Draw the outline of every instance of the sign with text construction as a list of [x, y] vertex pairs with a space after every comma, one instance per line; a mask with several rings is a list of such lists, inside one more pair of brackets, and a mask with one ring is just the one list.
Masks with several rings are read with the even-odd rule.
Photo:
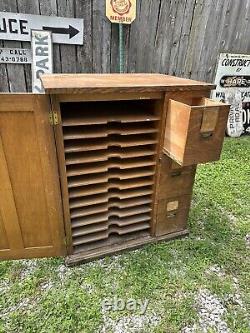
[[45, 16], [29, 14], [16, 13], [4, 12], [0, 12], [0, 39], [2, 40], [31, 41], [31, 30], [40, 30], [51, 31], [53, 35], [53, 43], [70, 44], [76, 44], [83, 45], [83, 19], [70, 18], [50, 16]]
[[47, 31], [31, 30], [32, 60], [32, 93], [43, 93], [44, 91], [40, 77], [43, 74], [49, 74], [53, 72], [52, 44], [51, 32]]
[[242, 54], [233, 54], [221, 53], [219, 58], [215, 80], [216, 88], [212, 94], [212, 98], [231, 104], [227, 127], [227, 135], [234, 137], [238, 137], [242, 134], [250, 134], [250, 112], [249, 108], [250, 96], [250, 55]]
[[0, 63], [4, 63], [21, 64], [30, 64], [32, 61], [31, 55], [31, 51], [30, 49], [14, 48], [0, 48]]
[[106, 0], [106, 15], [109, 20], [113, 23], [131, 24], [134, 21], [136, 17], [136, 0]]

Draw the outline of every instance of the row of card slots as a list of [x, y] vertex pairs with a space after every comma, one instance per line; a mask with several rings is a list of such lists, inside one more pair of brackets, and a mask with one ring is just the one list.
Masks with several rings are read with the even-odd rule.
[[84, 222], [85, 223], [87, 218], [93, 218], [93, 215], [97, 214], [101, 214], [105, 213], [112, 212], [118, 216], [124, 217], [134, 212], [132, 208], [140, 206], [146, 206], [151, 207], [150, 205], [152, 201], [151, 194], [145, 195], [133, 198], [122, 199], [118, 198], [112, 198], [108, 199], [104, 202], [94, 204], [81, 207], [71, 208], [71, 214], [72, 226], [76, 224]]
[[146, 123], [132, 124], [123, 124], [121, 127], [121, 124], [108, 123], [107, 125], [84, 126], [70, 127], [65, 127], [63, 130], [64, 140], [88, 139], [89, 138], [101, 138], [105, 137], [114, 138], [121, 136], [126, 138], [131, 135], [136, 136], [143, 134], [149, 134], [157, 132], [157, 124], [154, 122], [150, 123]]
[[111, 123], [123, 124], [138, 123], [151, 121], [155, 121], [159, 120], [159, 116], [152, 111], [148, 110], [145, 113], [140, 110], [119, 110], [115, 109], [113, 110], [109, 109], [103, 110], [89, 110], [89, 112], [80, 112], [76, 109], [73, 109], [69, 112], [65, 112], [62, 121], [63, 127], [71, 127], [87, 125], [99, 125]]
[[[62, 109], [62, 118], [66, 173], [68, 186], [69, 205], [70, 211], [73, 247], [76, 252], [86, 248], [83, 246], [97, 247], [106, 245], [113, 241], [121, 240], [133, 237], [142, 233], [148, 233], [151, 225], [152, 201], [157, 149], [159, 120], [159, 116], [152, 107], [152, 103], [146, 103], [139, 101], [132, 101], [127, 103], [129, 107], [123, 103], [74, 103], [74, 107], [68, 111], [66, 104]], [[99, 109], [98, 105], [103, 108], [104, 104], [109, 106], [105, 109]], [[84, 104], [85, 110], [81, 109]]]
[[108, 222], [97, 225], [87, 228], [86, 227], [82, 228], [78, 228], [78, 230], [73, 232], [73, 246], [79, 245], [108, 238], [110, 234], [115, 234], [122, 235], [135, 232], [144, 230], [150, 228], [150, 224], [149, 222], [151, 218], [150, 214], [143, 214], [145, 215], [135, 216], [123, 220], [116, 218], [111, 218]]
[[111, 172], [111, 173], [115, 170], [127, 170], [137, 168], [151, 167], [156, 165], [155, 158], [134, 158], [128, 159], [112, 158], [107, 161], [98, 162], [94, 163], [90, 163], [71, 165], [68, 166], [66, 171], [67, 177], [77, 176], [89, 174], [93, 174], [105, 172]]
[[109, 147], [106, 152], [102, 149], [94, 151], [79, 152], [65, 153], [65, 159], [66, 165], [97, 162], [102, 161], [107, 161], [112, 159], [115, 160], [115, 158], [120, 159], [124, 159], [141, 157], [146, 156], [154, 156], [156, 153], [154, 145], [145, 145], [147, 146], [131, 147], [126, 148], [116, 147]]
[[[72, 232], [73, 246], [84, 244], [94, 241], [106, 239], [112, 234], [116, 234], [122, 237], [122, 235], [132, 233], [139, 231], [145, 230], [150, 228], [152, 195], [152, 178], [149, 177], [150, 185], [141, 187], [130, 188], [123, 190], [112, 188], [106, 191], [105, 189], [110, 183], [104, 184], [103, 193], [98, 189], [88, 189], [77, 198], [69, 198], [70, 205]], [[92, 194], [94, 192], [99, 194]], [[131, 185], [134, 186], [131, 181]]]
[[117, 190], [121, 190], [121, 194], [123, 190], [137, 188], [145, 186], [153, 185], [153, 181], [152, 177], [143, 177], [130, 180], [132, 179], [126, 180], [110, 180], [105, 183], [101, 184], [93, 185], [87, 185], [76, 188], [69, 189], [69, 198], [85, 197], [86, 196], [104, 193], [110, 193], [114, 192], [114, 194]]
[[111, 189], [103, 193], [93, 194], [84, 196], [77, 198], [71, 198], [69, 201], [69, 205], [70, 209], [75, 208], [90, 206], [90, 205], [108, 202], [111, 199], [121, 199], [119, 200], [130, 198], [142, 196], [147, 195], [151, 195], [152, 193], [152, 186], [143, 186], [145, 187], [140, 187], [132, 189], [121, 190], [117, 189]]
[[104, 138], [96, 138], [94, 135], [92, 139], [65, 140], [64, 147], [65, 153], [82, 152], [102, 150], [107, 150], [113, 147], [118, 147], [122, 148], [129, 147], [138, 147], [156, 144], [157, 140], [156, 136], [154, 135], [143, 134], [142, 136], [132, 135], [127, 137], [123, 136], [115, 135]]
[[150, 176], [152, 177], [154, 174], [155, 170], [154, 166], [150, 166], [152, 167], [144, 167], [134, 168], [126, 170], [122, 170], [118, 168], [113, 168], [99, 173], [94, 173], [92, 177], [89, 174], [85, 175], [77, 175], [70, 177], [68, 177], [68, 187], [69, 189], [86, 185], [94, 185], [104, 183], [115, 180], [133, 180], [134, 178], [138, 178]]

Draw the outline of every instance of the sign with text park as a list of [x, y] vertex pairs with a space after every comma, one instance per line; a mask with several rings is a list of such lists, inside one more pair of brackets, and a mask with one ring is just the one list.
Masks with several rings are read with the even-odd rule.
[[136, 17], [136, 0], [106, 0], [106, 15], [109, 20], [113, 23], [131, 24], [134, 21]]
[[0, 40], [31, 41], [31, 30], [38, 30], [51, 31], [53, 40], [53, 43], [70, 44], [83, 45], [83, 19], [50, 16], [46, 16], [29, 14], [15, 13], [5, 12], [0, 12]]
[[40, 77], [43, 74], [49, 74], [53, 72], [53, 62], [52, 43], [52, 39], [51, 35], [52, 35], [50, 31], [36, 30], [31, 30], [32, 60], [32, 93], [43, 93], [44, 91]]

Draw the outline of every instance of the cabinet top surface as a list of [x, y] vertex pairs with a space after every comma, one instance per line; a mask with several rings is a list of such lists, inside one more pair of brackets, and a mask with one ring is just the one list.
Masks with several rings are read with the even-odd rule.
[[96, 92], [100, 93], [115, 92], [132, 92], [167, 91], [177, 91], [200, 90], [211, 90], [216, 87], [212, 84], [206, 83], [172, 76], [161, 74], [52, 74], [42, 75], [41, 78], [44, 88], [47, 93], [58, 94], [63, 93], [79, 93], [90, 92], [94, 93]]

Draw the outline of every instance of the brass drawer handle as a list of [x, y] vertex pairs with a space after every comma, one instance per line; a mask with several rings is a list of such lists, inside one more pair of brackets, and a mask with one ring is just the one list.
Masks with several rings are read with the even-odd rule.
[[203, 132], [200, 133], [203, 138], [209, 138], [213, 136], [213, 132], [204, 132], [202, 133]]
[[174, 177], [179, 176], [183, 173], [180, 171], [174, 171], [172, 172], [171, 173], [171, 177]]
[[168, 218], [175, 218], [177, 215], [177, 211], [172, 211], [174, 212], [168, 212], [166, 216]]
[[166, 206], [167, 210], [166, 217], [168, 218], [172, 218], [176, 217], [178, 210], [179, 205], [179, 201], [171, 201], [167, 203], [167, 208]]

